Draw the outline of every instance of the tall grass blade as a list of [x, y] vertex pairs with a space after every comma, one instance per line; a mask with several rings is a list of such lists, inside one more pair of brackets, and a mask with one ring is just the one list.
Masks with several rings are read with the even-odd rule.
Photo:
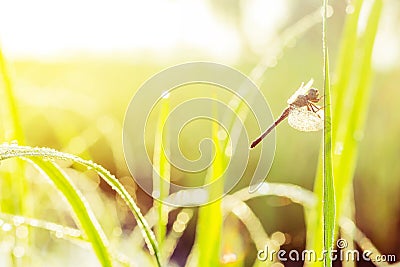
[[[333, 87], [332, 97], [333, 105], [332, 110], [333, 114], [332, 121], [333, 168], [336, 204], [336, 225], [343, 212], [343, 207], [347, 202], [351, 187], [357, 160], [358, 145], [361, 139], [364, 127], [371, 90], [370, 85], [372, 77], [371, 60], [373, 47], [382, 7], [382, 0], [375, 0], [368, 15], [364, 18], [360, 18], [360, 10], [366, 6], [364, 1], [358, 0], [354, 2], [354, 12], [347, 17], [341, 43], [342, 42], [336, 74], [336, 81]], [[307, 239], [307, 248], [316, 251], [317, 255], [321, 255], [323, 247], [320, 241], [323, 227], [322, 217], [322, 201], [323, 191], [322, 176], [323, 172], [322, 161], [320, 161], [314, 185], [314, 192], [318, 200], [316, 209], [306, 209]], [[308, 266], [321, 266], [320, 262], [308, 262]], [[360, 35], [359, 24], [367, 25]], [[334, 234], [337, 235], [337, 229]]]
[[[18, 214], [28, 215], [32, 214], [32, 210], [27, 207], [29, 202], [27, 200], [29, 197], [29, 185], [25, 176], [25, 165], [23, 161], [18, 159], [15, 164], [11, 165], [10, 172], [6, 173], [3, 177], [4, 184], [1, 190], [6, 190], [1, 194], [4, 196], [12, 196], [3, 198], [0, 204], [2, 210], [13, 213]], [[9, 123], [3, 125], [4, 129], [4, 133], [9, 133], [4, 135], [5, 140], [16, 142], [23, 144], [25, 139], [14, 94], [13, 82], [6, 59], [0, 46], [0, 74], [3, 81], [5, 98], [4, 101], [4, 105], [7, 110], [3, 116], [3, 121], [7, 121]], [[25, 256], [21, 259], [17, 259], [14, 254], [11, 254], [14, 266], [23, 265], [31, 265], [30, 258]], [[32, 237], [32, 233], [25, 239], [21, 239], [16, 236], [15, 246], [20, 246], [27, 247]]]
[[[328, 49], [325, 47], [324, 55], [325, 67], [324, 100], [324, 137], [323, 170], [324, 174], [323, 176], [324, 180], [323, 199], [324, 244], [324, 248], [328, 255], [330, 255], [333, 248], [335, 227], [335, 212], [336, 208], [335, 197], [335, 192], [332, 161], [332, 139], [331, 116], [330, 91], [329, 66]], [[324, 267], [332, 266], [332, 258], [328, 256], [324, 258]], [[325, 38], [323, 42], [327, 42]]]
[[[87, 249], [91, 247], [87, 240], [83, 235], [82, 231], [78, 229], [69, 227], [51, 222], [23, 216], [3, 213], [0, 213], [0, 218], [3, 224], [6, 223], [12, 225], [16, 227], [24, 226], [28, 226], [37, 229], [45, 230], [53, 234], [58, 238], [69, 241], [73, 244], [75, 244], [82, 248]], [[117, 251], [113, 250], [111, 253], [112, 259], [118, 262], [124, 266], [135, 266], [127, 256]]]
[[[16, 141], [22, 145], [24, 142], [24, 136], [20, 120], [20, 118], [14, 94], [13, 82], [10, 73], [7, 62], [0, 46], [0, 74], [3, 81], [5, 98], [4, 101], [4, 106], [7, 107], [7, 112], [8, 118], [3, 114], [3, 121], [8, 121], [10, 125], [4, 125], [2, 126], [8, 130], [4, 130], [4, 133], [8, 133], [4, 137], [10, 141]], [[27, 192], [27, 186], [24, 175], [24, 171], [25, 169], [22, 161], [18, 160], [14, 169], [15, 176], [11, 178], [9, 174], [4, 177], [5, 186], [6, 190], [11, 191], [14, 199], [4, 201], [1, 205], [3, 210], [14, 213], [25, 213], [25, 199]]]
[[158, 216], [157, 224], [155, 230], [157, 240], [161, 251], [163, 251], [162, 249], [167, 230], [168, 217], [168, 213], [164, 207], [162, 201], [168, 197], [169, 193], [170, 171], [170, 164], [167, 157], [168, 149], [169, 149], [168, 134], [165, 134], [165, 139], [162, 134], [168, 132], [168, 128], [166, 124], [169, 111], [169, 101], [166, 95], [161, 101], [161, 110], [158, 121], [155, 137], [153, 161], [153, 172], [155, 172], [153, 176], [153, 196], [161, 200], [154, 200], [154, 206], [156, 207]]
[[85, 199], [78, 189], [74, 186], [66, 174], [53, 163], [39, 158], [29, 158], [39, 169], [43, 173], [51, 180], [59, 192], [64, 196], [71, 207], [78, 222], [90, 243], [101, 265], [105, 267], [109, 266], [113, 266], [110, 254], [108, 250], [108, 241], [100, 225], [94, 215]]
[[76, 163], [84, 166], [97, 172], [104, 181], [108, 183], [112, 188], [125, 202], [133, 214], [149, 249], [151, 253], [154, 253], [157, 264], [161, 267], [160, 256], [160, 252], [154, 234], [146, 221], [139, 208], [124, 186], [120, 183], [118, 179], [107, 170], [101, 166], [89, 160], [85, 160], [77, 156], [61, 152], [48, 148], [34, 148], [26, 146], [8, 145], [0, 145], [0, 160], [16, 157], [26, 157], [30, 158], [70, 160]]
[[[371, 8], [367, 21], [365, 29], [358, 37], [353, 66], [349, 71], [352, 75], [345, 87], [338, 87], [337, 90], [346, 92], [343, 98], [344, 106], [343, 104], [340, 119], [340, 123], [335, 124], [336, 118], [333, 125], [337, 127], [333, 140], [335, 148], [334, 161], [334, 170], [335, 176], [339, 179], [335, 179], [336, 188], [338, 188], [337, 194], [338, 208], [338, 217], [342, 214], [343, 207], [347, 201], [353, 178], [357, 161], [358, 151], [358, 147], [363, 135], [368, 108], [371, 92], [372, 70], [371, 62], [372, 58], [372, 52], [383, 3], [382, 0], [375, 0]], [[338, 85], [345, 84], [339, 76]]]
[[[222, 217], [221, 199], [214, 202], [201, 207], [199, 209], [198, 219], [196, 233], [196, 240], [193, 247], [194, 259], [198, 262], [193, 266], [219, 266], [220, 248], [222, 225], [223, 222]], [[224, 170], [225, 161], [226, 159], [222, 149], [222, 146], [218, 137], [219, 126], [217, 123], [213, 123], [212, 132], [212, 138], [215, 145], [215, 159], [207, 174], [205, 183], [207, 184], [219, 179], [225, 179], [221, 176]], [[223, 188], [219, 188], [217, 192], [209, 192], [211, 196], [212, 194], [218, 195], [222, 194]]]
[[331, 257], [334, 243], [335, 223], [335, 210], [336, 212], [335, 193], [333, 172], [332, 159], [332, 140], [331, 105], [330, 87], [329, 66], [329, 57], [327, 43], [327, 10], [328, 0], [323, 0], [323, 40], [324, 66], [324, 128], [323, 135], [324, 139], [323, 154], [323, 189], [323, 208], [324, 250], [327, 251], [327, 255], [324, 259], [324, 267], [332, 267], [332, 259]]
[[11, 118], [11, 127], [7, 130], [10, 131], [9, 138], [12, 138], [20, 143], [24, 143], [24, 136], [20, 120], [19, 112], [17, 106], [14, 95], [13, 83], [8, 67], [7, 62], [0, 46], [0, 69], [3, 80], [5, 96], [5, 103], [8, 107], [9, 115]]

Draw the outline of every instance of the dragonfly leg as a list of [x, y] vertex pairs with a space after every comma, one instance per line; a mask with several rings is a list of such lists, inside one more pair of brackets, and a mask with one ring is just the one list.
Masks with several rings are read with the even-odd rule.
[[316, 106], [314, 103], [310, 102], [308, 102], [307, 105], [307, 107], [309, 111], [313, 111], [315, 113], [322, 119], [320, 116], [320, 114], [318, 114], [318, 111], [324, 108], [324, 106], [320, 107]]
[[307, 108], [308, 110], [314, 112], [315, 114], [318, 110], [318, 107], [311, 102], [308, 102], [307, 104]]

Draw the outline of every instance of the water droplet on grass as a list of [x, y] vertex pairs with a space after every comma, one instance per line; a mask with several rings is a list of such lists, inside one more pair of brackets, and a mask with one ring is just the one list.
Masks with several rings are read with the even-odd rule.
[[17, 246], [13, 249], [13, 253], [16, 258], [20, 258], [24, 256], [25, 254], [25, 248], [21, 246]]
[[18, 146], [18, 141], [17, 140], [13, 140], [10, 142], [10, 146]]
[[9, 231], [13, 229], [11, 228], [13, 228], [11, 224], [7, 223], [5, 223], [4, 225], [3, 223], [2, 229], [4, 232], [8, 232]]
[[28, 236], [29, 232], [27, 227], [23, 225], [16, 228], [16, 236], [20, 239], [26, 239]]
[[341, 142], [336, 142], [334, 152], [335, 155], [341, 155], [343, 150], [343, 143]]
[[350, 5], [347, 5], [345, 11], [347, 14], [351, 14], [354, 13], [355, 9], [355, 8], [352, 4], [348, 4]]

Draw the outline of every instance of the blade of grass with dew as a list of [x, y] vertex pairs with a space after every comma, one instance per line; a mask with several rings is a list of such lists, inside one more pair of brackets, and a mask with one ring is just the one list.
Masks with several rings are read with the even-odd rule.
[[[324, 255], [323, 260], [323, 266], [332, 266], [331, 252], [334, 244], [334, 237], [336, 221], [336, 208], [334, 176], [332, 162], [332, 130], [331, 105], [329, 67], [329, 60], [327, 42], [327, 16], [328, 0], [323, 0], [322, 40], [324, 67], [323, 65], [324, 81], [324, 121], [323, 144], [322, 153], [320, 156], [314, 188], [314, 192], [317, 198], [317, 205], [313, 208], [305, 208], [306, 215], [307, 235], [306, 249], [314, 251], [317, 259]], [[305, 264], [309, 266], [321, 266], [322, 262], [317, 260], [309, 259]]]
[[[330, 257], [334, 244], [335, 222], [336, 205], [335, 198], [335, 192], [332, 159], [332, 132], [331, 115], [330, 92], [329, 67], [328, 48], [325, 46], [324, 57], [325, 65], [324, 70], [325, 74], [324, 93], [324, 133], [323, 174], [323, 210], [324, 250], [327, 251], [327, 255], [324, 259], [324, 266], [328, 267], [332, 266], [332, 258]], [[325, 36], [324, 40], [326, 46], [326, 42]]]
[[[163, 207], [164, 206], [162, 202], [168, 196], [169, 192], [170, 172], [170, 164], [167, 158], [169, 144], [168, 143], [168, 134], [165, 135], [165, 139], [162, 134], [168, 131], [166, 123], [168, 117], [169, 109], [168, 97], [167, 95], [161, 99], [161, 110], [158, 121], [154, 144], [153, 167], [153, 197], [155, 197], [154, 204], [157, 210], [158, 218], [155, 230], [156, 237], [162, 254], [164, 254], [162, 249], [167, 230], [166, 228], [168, 221], [168, 214]], [[164, 260], [166, 257], [162, 255]]]
[[343, 206], [347, 203], [349, 192], [354, 175], [358, 154], [358, 148], [364, 131], [369, 102], [371, 96], [372, 68], [372, 53], [383, 4], [382, 0], [374, 0], [369, 14], [364, 32], [359, 36], [357, 44], [356, 59], [351, 70], [352, 76], [346, 88], [337, 88], [340, 90], [346, 90], [346, 100], [352, 103], [347, 102], [343, 108], [347, 110], [342, 112], [341, 122], [338, 126], [337, 134], [334, 139], [335, 148], [334, 163], [334, 173], [338, 178], [335, 182], [338, 189], [337, 195], [338, 203], [338, 218], [342, 213]]
[[141, 231], [141, 233], [151, 253], [154, 254], [158, 266], [161, 266], [159, 248], [155, 236], [141, 212], [139, 208], [124, 186], [120, 183], [118, 179], [107, 170], [100, 165], [89, 160], [85, 160], [77, 156], [70, 154], [61, 152], [48, 148], [33, 148], [28, 146], [8, 145], [0, 145], [0, 160], [16, 157], [26, 157], [31, 158], [69, 160], [73, 161], [73, 162], [84, 166], [97, 172], [102, 179], [123, 199], [135, 217], [135, 219]]
[[78, 189], [74, 186], [66, 174], [53, 163], [39, 158], [29, 158], [39, 169], [42, 172], [51, 180], [59, 192], [64, 196], [71, 207], [77, 219], [79, 224], [87, 237], [98, 259], [102, 266], [113, 266], [110, 254], [108, 250], [108, 241], [100, 225], [94, 215], [85, 199]]
[[[88, 243], [86, 238], [83, 235], [81, 230], [74, 228], [69, 227], [51, 222], [22, 216], [3, 213], [0, 212], [0, 219], [4, 222], [2, 223], [7, 223], [16, 227], [27, 226], [38, 229], [45, 230], [53, 234], [58, 238], [69, 241], [71, 243], [83, 248], [90, 248], [90, 243]], [[125, 255], [117, 251], [111, 251], [112, 259], [118, 262], [124, 266], [134, 266], [130, 259]]]
[[340, 47], [335, 75], [336, 75], [336, 80], [333, 87], [332, 94], [332, 101], [334, 106], [333, 111], [333, 142], [337, 134], [335, 127], [348, 112], [344, 107], [347, 93], [344, 89], [348, 87], [350, 79], [353, 75], [352, 70], [355, 60], [357, 45], [357, 29], [361, 8], [364, 0], [355, 0], [351, 2], [354, 9], [352, 13], [347, 14], [342, 36], [340, 43]]
[[11, 118], [12, 128], [8, 129], [11, 133], [12, 138], [13, 138], [19, 142], [24, 143], [24, 135], [22, 129], [21, 123], [20, 122], [20, 118], [17, 106], [14, 95], [13, 85], [11, 77], [7, 67], [7, 62], [0, 46], [0, 66], [1, 74], [3, 78], [5, 97], [6, 95], [6, 103], [8, 107]]
[[193, 216], [193, 210], [189, 208], [183, 208], [178, 214], [176, 219], [173, 224], [171, 231], [166, 238], [165, 241], [163, 248], [165, 255], [166, 262], [169, 262], [172, 256], [172, 255], [176, 248], [178, 243], [187, 227], [189, 222]]
[[324, 140], [323, 153], [323, 218], [324, 244], [324, 251], [327, 251], [327, 255], [324, 259], [324, 267], [332, 267], [332, 257], [331, 257], [334, 244], [335, 222], [335, 214], [336, 210], [335, 193], [332, 159], [332, 136], [331, 103], [330, 88], [329, 65], [329, 57], [327, 43], [327, 12], [328, 0], [323, 0], [323, 37], [322, 44], [323, 42], [324, 65], [324, 127], [323, 136]]
[[[9, 121], [10, 125], [3, 125], [7, 129], [3, 131], [8, 134], [4, 137], [10, 141], [16, 141], [20, 144], [24, 144], [24, 135], [20, 121], [20, 117], [15, 99], [12, 79], [9, 70], [8, 65], [2, 50], [0, 46], [0, 69], [4, 87], [4, 93], [5, 95], [4, 104], [7, 108], [7, 114], [10, 118], [4, 121]], [[27, 184], [24, 177], [24, 166], [22, 160], [17, 160], [16, 166], [12, 169], [15, 175], [7, 175], [3, 178], [6, 185], [3, 188], [3, 190], [12, 191], [12, 199], [3, 200], [1, 204], [2, 209], [8, 212], [25, 214], [25, 200], [27, 189]], [[2, 195], [11, 195], [6, 192]]]
[[[359, 139], [357, 137], [363, 131], [370, 93], [371, 69], [371, 57], [382, 6], [382, 0], [374, 1], [369, 15], [366, 19], [366, 29], [362, 35], [358, 35], [359, 15], [363, 2], [360, 0], [355, 2], [355, 8], [353, 13], [348, 15], [346, 22], [342, 40], [341, 50], [339, 54], [339, 64], [337, 68], [337, 82], [334, 87], [333, 96], [333, 110], [332, 133], [334, 149], [333, 162], [333, 171], [335, 176], [336, 202], [336, 217], [340, 218], [342, 214], [343, 203], [347, 203], [347, 196], [350, 192], [349, 186], [353, 178], [356, 162]], [[322, 207], [318, 205], [316, 209], [307, 210], [306, 214], [307, 224], [307, 249], [313, 249], [318, 253], [322, 251], [322, 246], [319, 241], [322, 237], [318, 229], [322, 229], [321, 215]], [[315, 181], [314, 192], [319, 200], [316, 205], [321, 204], [322, 186], [321, 180], [322, 172], [322, 162], [320, 162]], [[319, 262], [312, 262], [308, 265], [317, 266], [321, 266]]]
[[[1, 194], [9, 197], [3, 198], [0, 204], [1, 209], [15, 214], [32, 215], [33, 211], [33, 207], [28, 207], [29, 189], [29, 184], [25, 175], [25, 165], [23, 161], [19, 159], [17, 159], [14, 165], [12, 165], [9, 172], [3, 176], [4, 185], [1, 190], [7, 190]], [[20, 144], [24, 144], [24, 135], [14, 94], [13, 82], [6, 59], [0, 46], [0, 70], [4, 86], [5, 97], [4, 102], [7, 112], [5, 112], [10, 118], [3, 121], [9, 121], [9, 125], [5, 124], [4, 126], [6, 135], [5, 138], [12, 142], [16, 141]], [[26, 237], [28, 238], [21, 239], [16, 234], [14, 246], [28, 247], [32, 239], [32, 232]], [[31, 265], [30, 258], [26, 256], [18, 260], [12, 252], [11, 256], [14, 266], [25, 265]]]
[[[210, 204], [200, 207], [198, 217], [196, 232], [196, 239], [193, 248], [194, 257], [193, 258], [196, 262], [195, 266], [219, 266], [220, 247], [222, 226], [222, 215], [221, 200], [218, 200]], [[222, 151], [222, 146], [218, 137], [218, 132], [220, 129], [218, 123], [212, 123], [212, 139], [215, 146], [215, 158], [212, 165], [209, 169], [205, 182], [206, 184], [214, 182], [217, 179], [223, 179], [225, 178], [220, 176], [222, 175], [225, 162], [225, 155]], [[218, 188], [213, 192], [209, 192], [210, 196], [215, 195], [221, 195], [223, 192], [223, 188]]]

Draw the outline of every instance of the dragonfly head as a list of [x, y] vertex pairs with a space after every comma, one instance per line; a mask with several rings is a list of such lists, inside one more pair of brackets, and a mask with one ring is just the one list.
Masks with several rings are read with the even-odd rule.
[[319, 91], [317, 89], [313, 88], [312, 88], [308, 90], [306, 95], [307, 99], [308, 100], [312, 102], [318, 102], [319, 100]]

